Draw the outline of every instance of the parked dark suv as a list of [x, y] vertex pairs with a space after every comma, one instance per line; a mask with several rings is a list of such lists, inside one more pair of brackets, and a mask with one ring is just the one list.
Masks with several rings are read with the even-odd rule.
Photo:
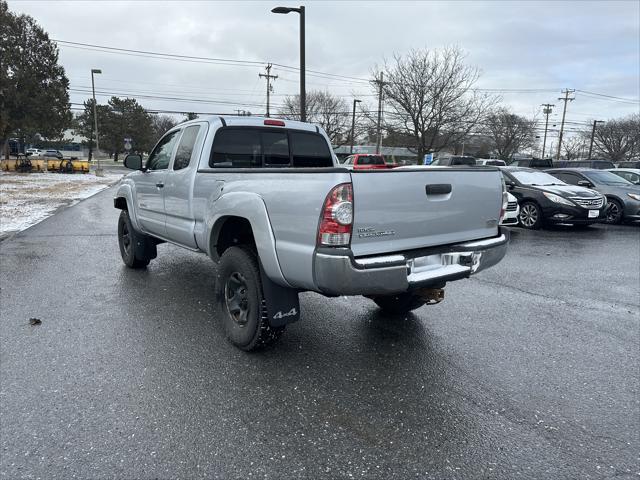
[[532, 229], [538, 229], [545, 224], [566, 223], [577, 225], [589, 225], [605, 219], [606, 199], [596, 192], [584, 187], [568, 185], [551, 175], [535, 169], [507, 166], [509, 167], [499, 167], [503, 173], [508, 190], [516, 197], [520, 206], [519, 222], [522, 227]]
[[611, 161], [607, 160], [595, 160], [590, 160], [564, 161], [556, 162], [555, 166], [559, 168], [588, 168], [605, 170], [608, 169], [615, 168], [615, 165]]
[[631, 168], [640, 169], [640, 160], [636, 160], [634, 161], [623, 161], [618, 163], [618, 168]]
[[508, 166], [519, 167], [524, 167], [529, 168], [542, 169], [553, 168], [553, 163], [551, 159], [527, 158], [529, 159], [520, 159], [512, 161]]

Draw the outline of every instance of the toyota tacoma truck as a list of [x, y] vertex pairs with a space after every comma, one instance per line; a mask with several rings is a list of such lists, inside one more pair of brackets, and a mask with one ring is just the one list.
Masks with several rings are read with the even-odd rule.
[[308, 123], [266, 118], [213, 116], [186, 122], [171, 129], [161, 138], [144, 162], [140, 155], [128, 155], [123, 164], [134, 171], [123, 178], [116, 190], [114, 206], [121, 211], [118, 224], [118, 239], [122, 259], [129, 268], [145, 268], [157, 255], [157, 245], [166, 242], [206, 254], [217, 263], [216, 291], [223, 327], [230, 342], [247, 351], [267, 345], [280, 337], [286, 325], [299, 319], [299, 292], [312, 291], [330, 297], [362, 294], [386, 311], [399, 314], [443, 300], [445, 283], [466, 278], [498, 263], [506, 253], [510, 233], [499, 226], [506, 209], [506, 195], [501, 175], [497, 168], [451, 167], [352, 171], [340, 165], [322, 128]]

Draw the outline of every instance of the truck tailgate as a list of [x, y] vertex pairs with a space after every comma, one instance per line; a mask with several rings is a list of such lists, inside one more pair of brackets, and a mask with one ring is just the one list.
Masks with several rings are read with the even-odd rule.
[[354, 198], [354, 219], [351, 249], [356, 257], [384, 253], [395, 252], [497, 236], [500, 210], [502, 205], [502, 184], [499, 169], [466, 167], [458, 168], [424, 168], [351, 172]]

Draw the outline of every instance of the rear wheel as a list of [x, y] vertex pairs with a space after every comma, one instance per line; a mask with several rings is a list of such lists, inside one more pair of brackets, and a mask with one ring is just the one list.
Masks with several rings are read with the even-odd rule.
[[119, 218], [118, 227], [118, 238], [121, 256], [125, 264], [131, 268], [143, 268], [147, 266], [152, 258], [150, 255], [141, 255], [139, 251], [141, 249], [136, 249], [136, 245], [140, 242], [146, 243], [150, 241], [148, 237], [134, 229], [128, 214], [128, 210], [122, 210]]
[[256, 253], [247, 247], [229, 247], [223, 254], [219, 262], [216, 286], [217, 297], [223, 325], [226, 335], [230, 342], [240, 349], [247, 351], [255, 350], [275, 342], [284, 333], [285, 327], [271, 327], [268, 320], [259, 267]]
[[606, 223], [611, 224], [618, 224], [621, 222], [623, 214], [623, 208], [621, 204], [618, 200], [613, 199], [609, 199], [609, 205], [606, 216]]
[[421, 307], [426, 303], [421, 298], [409, 292], [407, 292], [394, 295], [376, 296], [372, 297], [372, 299], [384, 312], [395, 314], [403, 314]]
[[526, 202], [521, 205], [519, 219], [520, 225], [528, 229], [539, 229], [542, 225], [542, 213], [540, 208], [535, 203], [531, 202]]

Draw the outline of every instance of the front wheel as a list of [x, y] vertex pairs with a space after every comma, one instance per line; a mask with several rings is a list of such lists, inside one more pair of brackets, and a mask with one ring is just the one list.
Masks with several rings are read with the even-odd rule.
[[375, 296], [371, 298], [384, 312], [395, 314], [403, 314], [421, 307], [426, 303], [419, 297], [409, 292], [393, 295]]
[[229, 247], [223, 254], [219, 262], [216, 285], [216, 292], [223, 325], [228, 340], [234, 345], [242, 350], [249, 351], [261, 348], [275, 342], [284, 332], [285, 327], [272, 327], [268, 320], [257, 255], [249, 247]]
[[606, 215], [606, 224], [618, 224], [621, 222], [623, 214], [623, 208], [621, 204], [618, 200], [613, 199], [609, 199], [609, 206]]
[[519, 218], [520, 225], [528, 229], [539, 229], [542, 225], [542, 213], [540, 208], [535, 203], [531, 202], [525, 202], [521, 207]]
[[122, 260], [130, 268], [144, 268], [149, 264], [151, 259], [155, 256], [148, 253], [149, 248], [142, 249], [144, 253], [141, 252], [141, 248], [135, 248], [142, 242], [146, 247], [150, 240], [147, 236], [136, 231], [133, 226], [129, 217], [127, 210], [122, 210], [118, 222], [118, 239]]

